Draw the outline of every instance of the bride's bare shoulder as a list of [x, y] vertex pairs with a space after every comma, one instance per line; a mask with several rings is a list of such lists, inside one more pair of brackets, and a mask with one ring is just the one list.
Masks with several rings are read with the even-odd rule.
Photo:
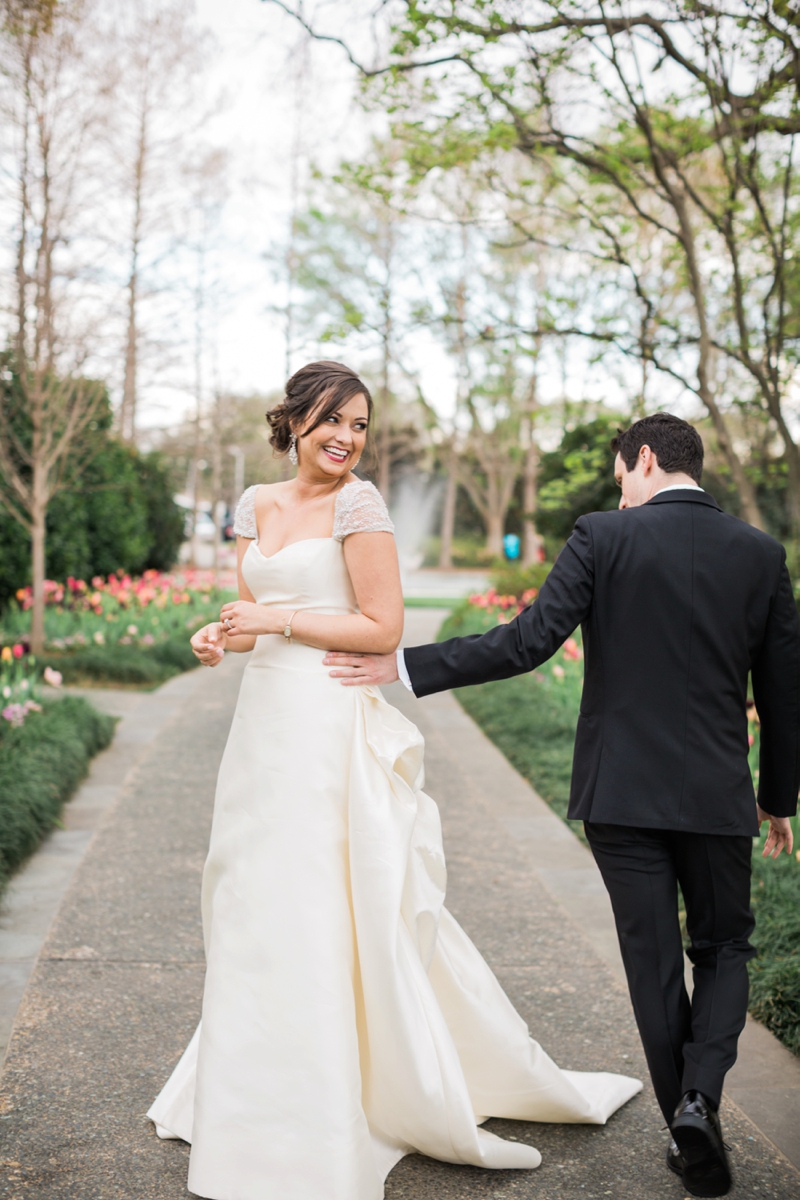
[[254, 501], [260, 513], [275, 505], [279, 504], [291, 486], [290, 481], [281, 481], [254, 485]]
[[234, 519], [234, 531], [237, 535], [251, 539], [257, 539], [259, 523], [280, 503], [280, 498], [287, 485], [284, 481], [270, 484], [256, 484], [249, 487], [244, 491], [236, 507]]

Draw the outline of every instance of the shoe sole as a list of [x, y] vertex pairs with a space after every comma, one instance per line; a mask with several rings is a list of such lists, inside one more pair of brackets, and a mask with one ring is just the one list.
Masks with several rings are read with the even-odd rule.
[[684, 1118], [670, 1130], [685, 1162], [683, 1181], [685, 1188], [693, 1197], [706, 1198], [719, 1197], [728, 1194], [732, 1185], [732, 1177], [727, 1163], [709, 1137], [704, 1123], [690, 1118]]
[[668, 1169], [681, 1179], [683, 1179], [684, 1172], [683, 1168], [674, 1163], [670, 1158], [667, 1158], [667, 1164]]

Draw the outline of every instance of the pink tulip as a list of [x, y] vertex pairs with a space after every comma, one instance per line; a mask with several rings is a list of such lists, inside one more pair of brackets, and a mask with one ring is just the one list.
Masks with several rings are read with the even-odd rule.
[[19, 659], [23, 656], [24, 652], [24, 648], [22, 644], [15, 644], [12, 649], [12, 651], [14, 658]]

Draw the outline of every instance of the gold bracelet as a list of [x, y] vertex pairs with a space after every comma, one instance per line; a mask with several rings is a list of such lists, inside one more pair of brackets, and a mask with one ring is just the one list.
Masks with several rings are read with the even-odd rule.
[[283, 634], [288, 644], [291, 643], [292, 631], [291, 625], [294, 618], [299, 610], [295, 610], [292, 614], [283, 630]]

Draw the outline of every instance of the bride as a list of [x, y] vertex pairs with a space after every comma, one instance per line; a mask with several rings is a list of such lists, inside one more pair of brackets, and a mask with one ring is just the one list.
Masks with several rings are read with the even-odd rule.
[[374, 687], [342, 688], [322, 663], [327, 649], [385, 653], [396, 649], [403, 628], [403, 602], [391, 520], [378, 491], [352, 474], [365, 447], [373, 407], [369, 391], [357, 375], [340, 363], [316, 362], [301, 369], [287, 383], [285, 401], [268, 414], [272, 446], [298, 466], [293, 481], [248, 488], [236, 509], [240, 601], [223, 606], [220, 623], [208, 625], [191, 639], [197, 658], [212, 667], [226, 651], [251, 652], [220, 771], [202, 897], [207, 966], [201, 1025], [148, 1114], [161, 1137], [191, 1141], [189, 1190], [215, 1200], [381, 1200], [387, 1174], [404, 1155], [416, 1151], [447, 1162], [502, 1169], [538, 1167], [541, 1155], [530, 1145], [502, 1139], [480, 1128], [489, 1116], [548, 1122], [602, 1123], [642, 1087], [639, 1081], [612, 1074], [561, 1071], [534, 1041], [479, 953], [443, 905], [446, 877], [438, 810], [423, 790], [423, 737]]

